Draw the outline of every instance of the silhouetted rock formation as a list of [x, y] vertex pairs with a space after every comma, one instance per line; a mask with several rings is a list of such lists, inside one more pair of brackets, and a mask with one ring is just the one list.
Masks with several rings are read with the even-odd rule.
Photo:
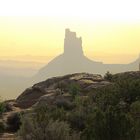
[[135, 62], [128, 64], [104, 64], [101, 62], [92, 61], [85, 56], [84, 55], [82, 48], [82, 41], [81, 37], [77, 37], [75, 32], [72, 32], [68, 29], [65, 30], [64, 49], [64, 53], [60, 55], [55, 58], [39, 71], [38, 73], [35, 77], [35, 81], [40, 81], [53, 76], [58, 76], [73, 73], [82, 72], [95, 73], [104, 75], [107, 71], [110, 71], [111, 73], [115, 73], [127, 71], [135, 71], [139, 69], [139, 65], [140, 59], [139, 57]]
[[102, 63], [100, 62], [91, 61], [91, 60], [84, 56], [84, 54], [82, 48], [82, 39], [77, 37], [75, 32], [72, 32], [68, 29], [65, 30], [64, 48], [64, 53], [60, 55], [55, 58], [46, 66], [42, 68], [36, 76], [36, 80], [44, 80], [49, 77], [56, 76], [58, 76], [73, 73], [80, 72], [84, 72], [101, 73], [93, 69], [101, 69]]
[[[60, 55], [55, 58], [40, 70], [35, 76], [30, 78], [10, 76], [6, 75], [0, 75], [1, 84], [0, 87], [1, 96], [4, 96], [3, 98], [6, 98], [17, 97], [25, 88], [30, 86], [37, 82], [44, 80], [51, 77], [58, 76], [62, 76], [67, 74], [76, 73], [86, 72], [89, 73], [99, 74], [103, 75], [108, 71], [114, 74], [117, 73], [128, 71], [138, 71], [139, 69], [140, 57], [135, 61], [129, 64], [104, 64], [101, 62], [92, 61], [85, 56], [82, 47], [82, 41], [81, 37], [77, 37], [75, 32], [72, 32], [68, 29], [66, 29], [65, 32], [64, 46], [64, 50], [63, 54]], [[6, 95], [10, 95], [9, 97], [5, 96], [5, 94], [6, 92]]]
[[66, 29], [65, 32], [64, 47], [64, 55], [66, 55], [66, 57], [74, 57], [72, 56], [76, 57], [80, 57], [83, 56], [82, 43], [82, 38], [80, 37], [79, 39], [76, 35], [76, 32], [72, 32], [68, 29]]

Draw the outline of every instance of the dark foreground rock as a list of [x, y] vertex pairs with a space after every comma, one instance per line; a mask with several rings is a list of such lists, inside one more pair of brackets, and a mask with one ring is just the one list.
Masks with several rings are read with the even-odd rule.
[[61, 98], [63, 99], [67, 98], [70, 98], [69, 91], [70, 85], [74, 84], [78, 85], [80, 89], [80, 93], [79, 95], [83, 96], [87, 92], [91, 91], [93, 89], [99, 88], [110, 84], [111, 83], [107, 81], [100, 75], [96, 74], [80, 73], [75, 73], [77, 74], [72, 74], [60, 77], [54, 77], [47, 80], [34, 85], [31, 87], [25, 90], [16, 100], [17, 106], [21, 108], [28, 108], [30, 107], [39, 101], [40, 102], [44, 102], [44, 100], [48, 102], [52, 102], [50, 101], [53, 100], [53, 102], [56, 102], [52, 99]]

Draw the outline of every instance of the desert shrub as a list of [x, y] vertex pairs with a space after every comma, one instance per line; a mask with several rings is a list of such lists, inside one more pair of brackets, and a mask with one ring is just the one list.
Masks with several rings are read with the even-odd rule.
[[86, 126], [83, 132], [82, 133], [82, 139], [85, 140], [105, 140], [106, 129], [105, 126], [105, 118], [104, 113], [98, 108], [94, 108], [96, 109], [92, 109], [94, 110], [88, 114], [87, 115], [86, 122]]
[[51, 140], [80, 140], [80, 135], [75, 132], [71, 132], [71, 130], [69, 126], [66, 122], [62, 122], [56, 121], [54, 122], [50, 120], [47, 127], [48, 129], [48, 134], [51, 134], [49, 135], [48, 135], [48, 139]]
[[36, 117], [34, 117], [38, 120], [36, 121], [40, 121], [40, 122], [45, 119], [46, 120], [52, 119], [55, 120], [59, 120], [57, 119], [62, 120], [64, 120], [66, 113], [66, 112], [63, 107], [59, 108], [56, 106], [51, 107], [45, 106], [38, 106], [32, 111], [35, 113]]
[[5, 111], [5, 107], [3, 102], [0, 102], [0, 117]]
[[113, 76], [108, 70], [104, 76], [104, 79], [110, 81], [112, 80]]
[[59, 108], [64, 108], [66, 110], [72, 110], [74, 106], [69, 100], [65, 99], [59, 99], [61, 100], [57, 100], [55, 103], [55, 105]]
[[118, 89], [119, 94], [121, 99], [122, 99], [126, 102], [130, 104], [133, 102], [137, 101], [135, 100], [140, 100], [140, 80], [135, 80], [128, 78], [130, 79], [124, 79], [126, 80], [120, 79], [117, 81], [116, 80], [116, 85], [115, 85]]
[[78, 106], [80, 107], [76, 108], [67, 114], [67, 118], [66, 118], [72, 129], [79, 131], [82, 131], [85, 127], [85, 121], [87, 113], [86, 115], [84, 108], [82, 106]]
[[5, 129], [5, 127], [4, 123], [0, 121], [0, 133], [3, 133]]
[[140, 116], [140, 101], [135, 101], [137, 102], [132, 103], [130, 109], [131, 107], [131, 111], [132, 115], [136, 118], [139, 118]]
[[140, 101], [135, 101], [137, 102], [132, 103], [130, 109], [132, 116], [134, 120], [135, 128], [134, 127], [135, 133], [135, 139], [137, 140], [138, 139], [139, 140], [140, 138]]
[[20, 118], [20, 114], [18, 113], [14, 113], [10, 115], [7, 119], [7, 130], [11, 132], [16, 132], [20, 127], [21, 123]]
[[90, 96], [76, 96], [74, 102], [75, 107], [83, 106], [87, 106], [87, 108], [90, 104], [91, 106], [92, 100], [88, 97]]
[[64, 108], [56, 108], [58, 107], [54, 108], [49, 112], [48, 111], [49, 118], [52, 118], [54, 120], [65, 120], [66, 114], [66, 110], [65, 112]]
[[[31, 139], [36, 140], [48, 139], [51, 140], [79, 140], [77, 139], [84, 140], [140, 140], [140, 118], [139, 114], [140, 110], [140, 79], [123, 78], [119, 78], [113, 79], [113, 83], [108, 86], [96, 89], [95, 89], [85, 96], [80, 96], [80, 88], [75, 84], [70, 84], [69, 89], [69, 93], [73, 96], [72, 100], [61, 100], [56, 101], [56, 103], [51, 106], [44, 106], [34, 109], [32, 115], [27, 117], [25, 116], [22, 122], [22, 125], [19, 132], [20, 139], [29, 140]], [[68, 108], [70, 104], [74, 104], [72, 108]]]
[[72, 83], [71, 85], [70, 83], [69, 90], [69, 94], [71, 94], [74, 99], [80, 92], [80, 86], [78, 84]]
[[[106, 140], [134, 140], [132, 139], [137, 140], [140, 138], [140, 122], [139, 115], [140, 109], [139, 111], [140, 104], [139, 106], [140, 88], [140, 82], [139, 80], [129, 79], [125, 78], [127, 79], [118, 79], [111, 85], [107, 87], [102, 88], [95, 90], [93, 94], [90, 94], [90, 96], [93, 101], [101, 111], [103, 114], [105, 122], [105, 126], [101, 126], [104, 128], [105, 127], [106, 128], [107, 132], [105, 133], [104, 138]], [[96, 125], [95, 124], [93, 128], [89, 128], [89, 130], [94, 130], [94, 129]], [[91, 133], [93, 139], [93, 135], [94, 131], [91, 132]], [[97, 133], [100, 137], [100, 134], [96, 132], [96, 135]], [[96, 140], [95, 136], [94, 139]], [[94, 120], [94, 118], [91, 119]], [[98, 130], [97, 127], [96, 130]], [[88, 131], [85, 132], [88, 133]], [[97, 119], [96, 122], [97, 124]]]
[[90, 93], [89, 95], [91, 99], [92, 99], [94, 103], [96, 103], [99, 108], [104, 111], [109, 107], [107, 106], [114, 106], [118, 104], [119, 102], [119, 97], [118, 90], [115, 85], [112, 85], [98, 89], [95, 90], [94, 93]]
[[111, 139], [116, 140], [132, 140], [133, 138], [133, 126], [134, 128], [133, 124], [133, 120], [129, 114], [129, 113], [124, 112], [120, 110], [117, 110], [117, 108], [112, 106], [111, 106], [105, 111], [104, 115], [105, 113], [105, 127], [107, 131], [106, 134], [106, 139], [113, 140]]
[[80, 140], [80, 135], [77, 133], [72, 131], [69, 126], [66, 122], [55, 120], [57, 121], [50, 120], [46, 120], [46, 118], [45, 117], [42, 121], [42, 123], [40, 123], [34, 118], [24, 117], [22, 121], [22, 125], [18, 133], [18, 135], [19, 139], [24, 140]]

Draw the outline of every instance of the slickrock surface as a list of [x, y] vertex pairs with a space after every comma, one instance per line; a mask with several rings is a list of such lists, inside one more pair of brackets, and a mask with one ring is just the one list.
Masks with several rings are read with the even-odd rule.
[[[93, 89], [102, 87], [110, 84], [110, 82], [104, 80], [101, 75], [84, 73], [75, 73], [77, 74], [72, 74], [60, 77], [57, 77], [51, 78], [47, 80], [34, 85], [31, 87], [25, 90], [16, 100], [17, 105], [22, 108], [28, 108], [30, 107], [39, 101], [41, 97], [48, 98], [55, 97], [53, 96], [62, 95], [64, 99], [65, 97], [64, 97], [69, 91], [69, 86], [72, 84], [77, 84], [80, 88], [80, 94], [81, 96], [87, 92]], [[68, 96], [67, 97], [68, 99]]]

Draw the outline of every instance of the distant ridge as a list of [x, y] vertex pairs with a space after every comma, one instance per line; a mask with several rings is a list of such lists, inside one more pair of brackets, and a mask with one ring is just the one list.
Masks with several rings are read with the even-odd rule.
[[63, 75], [72, 73], [81, 72], [86, 72], [100, 74], [104, 74], [108, 71], [115, 73], [127, 71], [137, 71], [139, 68], [140, 57], [135, 61], [129, 64], [104, 64], [101, 62], [92, 61], [85, 56], [82, 47], [82, 39], [81, 37], [77, 37], [76, 32], [71, 32], [70, 29], [65, 29], [64, 48], [64, 53], [56, 57], [45, 66], [41, 69], [39, 71], [35, 76], [35, 81], [40, 81], [50, 77]]

